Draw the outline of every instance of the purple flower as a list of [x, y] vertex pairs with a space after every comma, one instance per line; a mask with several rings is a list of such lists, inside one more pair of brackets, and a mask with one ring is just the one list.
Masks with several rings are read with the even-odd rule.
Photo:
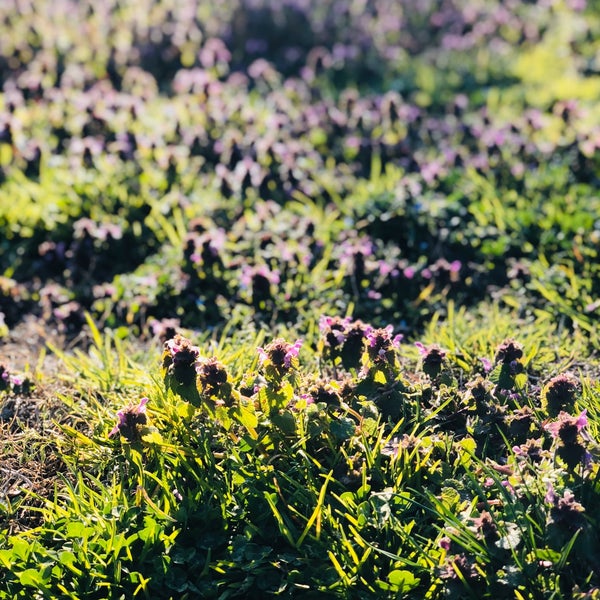
[[551, 505], [550, 513], [548, 523], [553, 524], [569, 532], [573, 532], [582, 528], [585, 524], [585, 518], [583, 514], [585, 510], [584, 506], [580, 503], [576, 501], [573, 492], [567, 489], [563, 493], [562, 497], [556, 495], [550, 483], [545, 498], [546, 503]]
[[394, 359], [394, 350], [398, 348], [403, 337], [401, 334], [393, 335], [393, 328], [391, 324], [383, 328], [376, 329], [369, 326], [365, 332], [365, 337], [367, 344], [367, 351], [371, 359], [376, 363], [386, 362], [387, 363], [393, 363]]
[[264, 348], [257, 348], [261, 364], [270, 365], [281, 372], [291, 368], [293, 359], [298, 357], [299, 351], [303, 343], [302, 339], [297, 339], [292, 345], [279, 337]]
[[557, 455], [565, 462], [568, 468], [573, 469], [581, 465], [588, 466], [592, 458], [590, 454], [585, 448], [582, 442], [582, 436], [579, 435], [588, 424], [587, 411], [583, 410], [578, 416], [572, 416], [562, 410], [557, 420], [546, 425], [545, 428], [552, 436], [554, 440], [559, 442], [559, 446], [556, 451]]
[[492, 369], [492, 362], [488, 359], [484, 357], [480, 357], [479, 361], [480, 360], [482, 364], [485, 375], [486, 374], [490, 373]]
[[140, 435], [139, 426], [147, 424], [146, 409], [146, 405], [149, 400], [147, 397], [143, 397], [137, 406], [131, 406], [117, 412], [117, 423], [108, 435], [112, 437], [119, 433], [129, 441], [140, 440]]
[[451, 540], [449, 537], [445, 536], [440, 539], [438, 543], [439, 547], [446, 551], [449, 551], [451, 546]]
[[341, 318], [322, 315], [319, 320], [319, 328], [324, 337], [325, 346], [326, 345], [333, 348], [344, 343], [346, 339], [346, 332], [353, 320], [349, 317]]
[[569, 410], [573, 408], [576, 396], [579, 390], [579, 382], [577, 378], [567, 373], [558, 375], [550, 380], [543, 389], [542, 394], [542, 404], [551, 416], [556, 416], [562, 410]]
[[522, 358], [523, 354], [522, 346], [517, 342], [511, 339], [507, 339], [500, 344], [497, 349], [495, 359], [496, 362], [501, 362], [506, 365], [510, 365]]
[[581, 432], [588, 424], [587, 413], [587, 409], [585, 409], [577, 416], [572, 416], [562, 410], [557, 420], [550, 423], [546, 424], [545, 428], [552, 436], [555, 440], [559, 440], [566, 444], [575, 442], [577, 438], [577, 434]]
[[413, 279], [417, 270], [413, 267], [409, 266], [405, 268], [404, 267], [403, 274], [406, 279]]
[[421, 342], [415, 342], [415, 346], [418, 348], [422, 358], [423, 371], [431, 377], [436, 377], [441, 371], [442, 364], [446, 357], [446, 352], [435, 344], [428, 347], [424, 346]]

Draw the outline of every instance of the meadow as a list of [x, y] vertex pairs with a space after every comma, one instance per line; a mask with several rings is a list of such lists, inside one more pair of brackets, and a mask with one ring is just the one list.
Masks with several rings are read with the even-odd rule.
[[0, 7], [0, 599], [125, 599], [180, 600], [240, 598], [600, 600], [600, 335], [600, 2], [596, 0], [104, 0], [5, 0]]

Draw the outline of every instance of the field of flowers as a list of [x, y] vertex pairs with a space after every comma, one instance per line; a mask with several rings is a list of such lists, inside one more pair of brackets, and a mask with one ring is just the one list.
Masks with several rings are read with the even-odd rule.
[[600, 333], [600, 1], [590, 0], [6, 0], [0, 3], [0, 599], [216, 599], [243, 598], [600, 600]]

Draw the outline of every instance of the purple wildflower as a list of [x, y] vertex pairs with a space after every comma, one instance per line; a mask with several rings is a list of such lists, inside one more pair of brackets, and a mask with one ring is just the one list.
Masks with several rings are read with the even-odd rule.
[[585, 525], [585, 518], [583, 514], [585, 510], [584, 506], [580, 503], [576, 501], [573, 492], [568, 489], [564, 491], [562, 497], [557, 496], [550, 483], [544, 500], [551, 505], [551, 508], [548, 523], [553, 524], [572, 533]]
[[480, 360], [482, 364], [483, 370], [485, 374], [489, 374], [491, 372], [492, 368], [492, 363], [489, 359], [484, 357], [480, 357], [479, 361]]
[[439, 547], [446, 551], [449, 551], [451, 546], [451, 540], [449, 537], [445, 536], [440, 539], [438, 543]]
[[393, 357], [393, 351], [398, 348], [403, 336], [400, 334], [393, 336], [393, 327], [389, 325], [384, 328], [375, 329], [369, 328], [365, 331], [365, 336], [367, 343], [367, 348], [370, 358], [376, 362], [390, 362]]
[[441, 368], [446, 356], [446, 352], [435, 344], [428, 347], [424, 346], [421, 342], [415, 342], [415, 346], [418, 348], [422, 358], [422, 367], [424, 372], [431, 377], [436, 377], [441, 372]]
[[557, 420], [547, 424], [545, 428], [552, 436], [555, 440], [557, 439], [566, 444], [574, 443], [577, 439], [577, 434], [581, 432], [588, 424], [587, 413], [587, 409], [585, 409], [577, 416], [572, 416], [562, 410]]
[[257, 348], [261, 364], [273, 366], [277, 370], [281, 372], [291, 369], [293, 359], [298, 358], [299, 351], [303, 343], [302, 339], [297, 339], [292, 345], [279, 337], [264, 348]]
[[219, 403], [224, 403], [228, 406], [231, 402], [231, 386], [228, 382], [228, 374], [225, 366], [214, 357], [197, 361], [197, 379], [200, 389], [205, 396], [212, 398]]
[[506, 365], [510, 365], [515, 361], [517, 361], [523, 357], [523, 350], [521, 345], [512, 339], [507, 339], [500, 344], [497, 349], [495, 359], [496, 363], [501, 362]]
[[550, 380], [543, 389], [542, 394], [542, 404], [551, 416], [557, 416], [560, 411], [567, 411], [572, 410], [579, 387], [579, 382], [577, 378], [569, 374], [560, 374]]
[[582, 442], [581, 433], [588, 423], [587, 416], [587, 411], [583, 410], [578, 416], [572, 416], [562, 410], [557, 420], [546, 425], [545, 428], [559, 444], [556, 453], [566, 464], [568, 468], [573, 469], [582, 464], [586, 464], [590, 462], [591, 458], [590, 454], [586, 450]]
[[324, 338], [325, 345], [334, 348], [343, 344], [346, 340], [346, 332], [352, 321], [350, 317], [341, 318], [322, 315], [319, 320], [319, 328]]
[[176, 334], [174, 337], [166, 341], [164, 345], [163, 360], [163, 369], [166, 369], [167, 373], [173, 377], [177, 383], [184, 385], [190, 385], [194, 383], [196, 378], [196, 363], [199, 357], [199, 348], [195, 346], [186, 338], [180, 334]]
[[139, 426], [147, 424], [146, 409], [146, 405], [149, 400], [147, 397], [143, 397], [137, 406], [131, 406], [117, 412], [117, 423], [108, 435], [112, 437], [119, 433], [129, 441], [140, 440], [140, 435]]

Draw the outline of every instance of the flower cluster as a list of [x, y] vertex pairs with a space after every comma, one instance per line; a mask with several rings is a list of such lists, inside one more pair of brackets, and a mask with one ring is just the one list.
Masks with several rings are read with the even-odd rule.
[[561, 411], [570, 412], [573, 410], [575, 401], [580, 387], [578, 379], [574, 376], [570, 374], [561, 374], [552, 378], [544, 387], [542, 391], [542, 405], [551, 417], [556, 417]]
[[549, 524], [553, 524], [570, 532], [574, 532], [585, 525], [585, 516], [584, 518], [585, 509], [583, 505], [576, 500], [572, 490], [565, 489], [562, 496], [558, 496], [550, 484], [544, 500], [551, 506], [548, 521]]
[[421, 362], [423, 371], [432, 378], [437, 377], [441, 372], [444, 361], [446, 357], [446, 352], [435, 344], [428, 347], [424, 346], [421, 342], [415, 342], [415, 346], [418, 348], [421, 355]]
[[144, 396], [136, 406], [130, 406], [117, 412], [117, 422], [113, 428], [109, 433], [109, 438], [119, 434], [125, 438], [128, 442], [136, 442], [141, 440], [143, 427], [147, 425], [146, 405], [150, 399]]
[[394, 365], [396, 361], [395, 358], [395, 352], [398, 348], [403, 337], [401, 334], [393, 335], [393, 327], [389, 325], [384, 328], [372, 329], [374, 328], [368, 328], [365, 333], [367, 352], [369, 359], [376, 365]]
[[214, 399], [217, 403], [221, 403], [229, 406], [232, 401], [231, 391], [232, 387], [228, 380], [228, 374], [224, 365], [214, 357], [206, 359], [201, 359], [196, 363], [198, 388], [204, 397]]
[[180, 385], [188, 386], [194, 384], [196, 379], [196, 363], [199, 357], [200, 352], [198, 347], [193, 345], [190, 340], [177, 333], [174, 337], [165, 342], [162, 360], [162, 367], [171, 378]]
[[545, 425], [545, 429], [550, 433], [552, 437], [558, 445], [556, 453], [565, 463], [570, 469], [574, 469], [580, 465], [585, 465], [589, 462], [590, 457], [581, 434], [588, 424], [587, 411], [583, 410], [578, 416], [572, 416], [565, 412], [560, 412], [557, 419]]
[[281, 338], [277, 338], [266, 346], [257, 348], [260, 362], [267, 373], [280, 378], [294, 369], [297, 365], [297, 358], [301, 347], [303, 343], [302, 339], [298, 339], [292, 344]]

